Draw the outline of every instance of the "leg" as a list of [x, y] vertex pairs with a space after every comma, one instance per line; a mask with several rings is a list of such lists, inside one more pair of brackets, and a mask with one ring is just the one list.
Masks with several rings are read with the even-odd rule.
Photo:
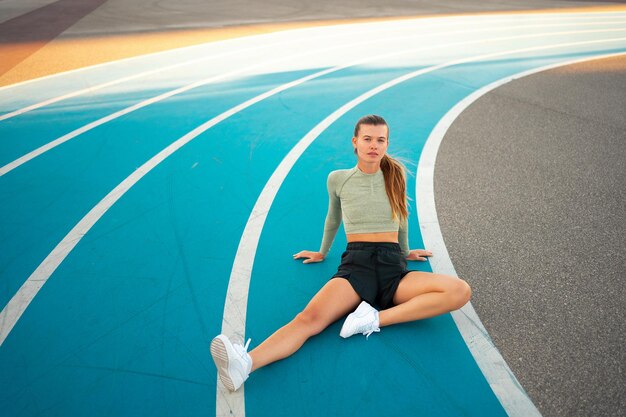
[[440, 315], [460, 308], [469, 301], [472, 291], [466, 282], [456, 277], [419, 271], [413, 271], [402, 277], [393, 299], [394, 307], [379, 312], [380, 327], [398, 323], [406, 322]]
[[328, 281], [309, 303], [304, 310], [300, 313], [290, 322], [278, 330], [253, 350], [249, 352], [253, 360], [252, 371], [275, 361], [289, 356], [299, 349], [308, 338], [319, 333], [335, 321], [355, 309], [361, 300], [348, 281], [342, 278], [335, 278]]

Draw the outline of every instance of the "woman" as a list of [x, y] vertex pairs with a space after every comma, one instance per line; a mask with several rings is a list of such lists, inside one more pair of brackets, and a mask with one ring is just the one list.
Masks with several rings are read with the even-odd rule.
[[298, 350], [308, 338], [319, 333], [340, 318], [352, 311], [343, 324], [340, 334], [344, 339], [360, 332], [367, 336], [380, 331], [380, 327], [432, 317], [461, 308], [470, 299], [471, 289], [466, 282], [455, 277], [407, 269], [407, 260], [425, 261], [427, 256], [433, 256], [430, 251], [408, 248], [408, 218], [405, 169], [398, 161], [387, 155], [389, 128], [381, 116], [369, 115], [361, 118], [356, 125], [352, 142], [358, 160], [355, 168], [330, 172], [328, 179], [329, 205], [320, 252], [302, 251], [294, 255], [294, 259], [305, 258], [303, 263], [320, 262], [324, 260], [330, 248], [340, 224], [343, 219], [348, 243], [337, 272], [312, 299], [302, 312], [249, 353], [247, 349], [250, 341], [244, 346], [232, 342], [224, 335], [219, 335], [211, 342], [211, 351], [221, 380], [229, 390], [236, 391], [254, 370], [289, 356]]

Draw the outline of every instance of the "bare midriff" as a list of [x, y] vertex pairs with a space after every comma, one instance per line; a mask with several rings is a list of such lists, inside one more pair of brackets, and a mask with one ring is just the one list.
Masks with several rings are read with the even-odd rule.
[[346, 234], [347, 242], [393, 242], [398, 243], [398, 232], [378, 232], [376, 233], [366, 233]]

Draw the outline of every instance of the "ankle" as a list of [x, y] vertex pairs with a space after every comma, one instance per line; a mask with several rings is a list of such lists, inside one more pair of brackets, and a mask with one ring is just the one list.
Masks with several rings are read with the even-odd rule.
[[378, 325], [379, 327], [383, 327], [389, 325], [386, 321], [386, 314], [385, 310], [379, 312], [378, 317], [379, 322]]
[[249, 373], [251, 374], [253, 372], [257, 369], [258, 369], [257, 364], [257, 360], [255, 360], [252, 353], [250, 351], [249, 355], [251, 362], [251, 368]]

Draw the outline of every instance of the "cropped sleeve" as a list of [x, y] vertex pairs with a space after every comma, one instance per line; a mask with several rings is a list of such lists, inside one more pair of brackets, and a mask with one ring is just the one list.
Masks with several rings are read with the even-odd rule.
[[336, 184], [337, 176], [332, 174], [336, 173], [333, 171], [328, 175], [327, 184], [329, 199], [328, 212], [325, 220], [324, 231], [320, 251], [325, 257], [330, 249], [342, 220], [341, 202], [337, 194]]
[[408, 241], [408, 218], [406, 218], [400, 222], [398, 234], [398, 240], [404, 257], [408, 256], [410, 251]]

